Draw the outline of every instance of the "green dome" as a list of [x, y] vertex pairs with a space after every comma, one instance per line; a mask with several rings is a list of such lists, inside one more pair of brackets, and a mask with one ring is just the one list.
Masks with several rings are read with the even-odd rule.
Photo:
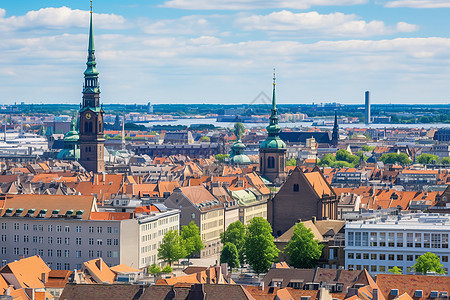
[[242, 154], [241, 155], [237, 155], [232, 157], [231, 160], [232, 163], [235, 164], [250, 164], [251, 162], [250, 158], [246, 155]]
[[72, 130], [68, 132], [64, 135], [64, 139], [65, 143], [67, 141], [78, 141], [79, 139], [79, 133], [77, 131], [73, 130]]
[[269, 138], [262, 142], [260, 148], [267, 149], [286, 149], [286, 145], [285, 142], [278, 137], [272, 138], [269, 137]]
[[235, 142], [232, 146], [233, 149], [244, 149], [247, 147], [240, 141], [242, 140], [239, 140]]
[[72, 149], [62, 149], [57, 155], [57, 159], [68, 160], [72, 160], [79, 159], [80, 157], [80, 149], [76, 149], [75, 152], [75, 156], [74, 154], [74, 150]]

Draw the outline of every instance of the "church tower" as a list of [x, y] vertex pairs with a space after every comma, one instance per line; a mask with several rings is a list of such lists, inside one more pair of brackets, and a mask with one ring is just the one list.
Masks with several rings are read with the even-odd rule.
[[267, 139], [260, 144], [260, 175], [277, 184], [281, 184], [286, 178], [286, 145], [284, 141], [280, 139], [279, 134], [281, 129], [278, 123], [278, 115], [276, 105], [275, 89], [276, 83], [275, 72], [274, 70], [273, 85], [273, 89], [272, 106], [269, 126], [266, 127], [268, 134]]
[[337, 111], [335, 111], [335, 117], [333, 129], [332, 134], [331, 146], [336, 147], [338, 146], [339, 134], [339, 130], [337, 118]]
[[79, 131], [80, 159], [79, 161], [86, 170], [98, 173], [105, 171], [104, 160], [104, 139], [103, 116], [104, 111], [100, 105], [100, 92], [98, 80], [98, 72], [96, 67], [92, 18], [93, 18], [92, 5], [92, 0], [91, 0], [90, 21], [89, 43], [88, 50], [87, 67], [84, 73], [84, 82], [82, 103], [80, 107], [79, 116]]

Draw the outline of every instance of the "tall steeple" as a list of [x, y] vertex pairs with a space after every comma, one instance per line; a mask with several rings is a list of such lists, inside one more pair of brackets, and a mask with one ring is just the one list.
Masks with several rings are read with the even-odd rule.
[[338, 146], [339, 134], [338, 122], [337, 117], [337, 111], [335, 111], [335, 117], [334, 124], [333, 128], [332, 135], [331, 145], [334, 146]]
[[281, 131], [281, 127], [278, 124], [278, 114], [276, 106], [276, 83], [275, 70], [274, 68], [273, 79], [273, 88], [272, 105], [269, 126], [266, 127], [268, 134], [267, 139], [261, 144], [261, 148], [286, 148], [286, 144], [279, 137], [279, 132]]
[[104, 112], [100, 104], [100, 92], [98, 80], [99, 73], [96, 68], [93, 27], [93, 19], [92, 0], [90, 2], [90, 26], [89, 33], [87, 65], [84, 75], [83, 98], [79, 113], [79, 126], [80, 162], [87, 171], [91, 171], [95, 173], [103, 172], [105, 170], [104, 163], [104, 140], [103, 117]]
[[[91, 0], [90, 13], [90, 24], [89, 37], [88, 48], [87, 67], [84, 73], [84, 79], [85, 79], [83, 91], [83, 107], [97, 107], [100, 105], [99, 100], [100, 88], [99, 90], [98, 77], [99, 73], [96, 68], [95, 53], [94, 41], [93, 26], [93, 19], [92, 0]], [[96, 94], [98, 95], [91, 95]]]
[[260, 144], [260, 174], [264, 177], [276, 184], [280, 184], [286, 179], [286, 145], [284, 141], [280, 139], [279, 135], [281, 128], [278, 123], [278, 114], [276, 106], [276, 82], [275, 71], [274, 69], [273, 78], [273, 88], [272, 105], [269, 125], [266, 128], [269, 136]]

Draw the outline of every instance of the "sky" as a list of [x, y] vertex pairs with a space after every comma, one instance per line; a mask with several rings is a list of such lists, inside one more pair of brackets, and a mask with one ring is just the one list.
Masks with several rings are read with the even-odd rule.
[[[150, 102], [157, 104], [173, 103], [246, 104], [261, 101], [255, 97], [262, 92], [271, 95], [273, 67], [277, 69], [277, 102], [285, 104], [305, 104], [327, 102], [338, 102], [346, 104], [363, 104], [365, 91], [370, 90], [372, 103], [427, 104], [450, 104], [450, 0], [122, 0], [94, 0], [94, 27], [97, 68], [100, 73], [101, 101], [106, 104], [120, 103], [143, 104]], [[36, 103], [80, 103], [87, 52], [89, 23], [89, 0], [21, 0], [17, 1], [0, 1], [0, 104], [10, 104], [15, 102]]]

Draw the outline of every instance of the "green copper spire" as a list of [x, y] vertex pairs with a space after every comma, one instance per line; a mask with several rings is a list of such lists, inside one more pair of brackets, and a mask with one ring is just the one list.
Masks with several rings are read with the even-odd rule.
[[95, 57], [94, 52], [95, 54], [94, 44], [93, 23], [93, 21], [92, 0], [91, 0], [90, 21], [89, 43], [88, 50], [88, 58], [86, 71], [84, 73], [85, 77], [88, 76], [95, 76], [99, 74], [97, 70], [96, 69], [96, 64]]
[[268, 134], [268, 138], [261, 144], [261, 148], [272, 148], [285, 149], [286, 145], [279, 137], [279, 132], [281, 131], [281, 127], [278, 124], [278, 115], [276, 105], [276, 96], [275, 91], [276, 83], [275, 70], [274, 68], [273, 79], [273, 87], [272, 106], [269, 126], [266, 127]]

